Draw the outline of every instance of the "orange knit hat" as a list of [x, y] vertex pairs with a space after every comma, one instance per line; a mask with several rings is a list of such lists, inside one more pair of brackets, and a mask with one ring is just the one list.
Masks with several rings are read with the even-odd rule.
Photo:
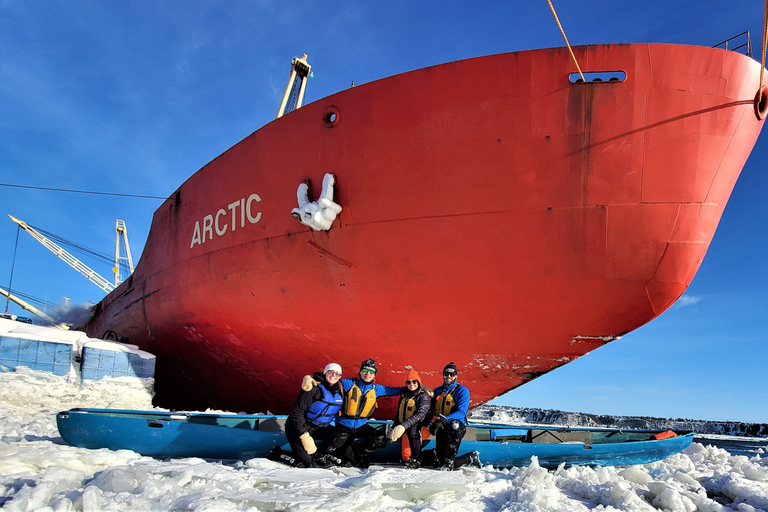
[[419, 375], [414, 369], [410, 369], [406, 375], [405, 380], [417, 380], [421, 384], [421, 380]]

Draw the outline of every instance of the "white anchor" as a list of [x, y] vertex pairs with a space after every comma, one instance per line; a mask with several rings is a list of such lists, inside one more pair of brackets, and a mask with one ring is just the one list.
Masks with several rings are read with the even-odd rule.
[[323, 179], [322, 193], [317, 201], [309, 202], [308, 193], [309, 189], [306, 183], [302, 183], [298, 186], [297, 197], [299, 206], [291, 211], [291, 215], [297, 219], [303, 224], [308, 226], [317, 231], [323, 230], [328, 231], [331, 227], [338, 214], [342, 211], [342, 207], [333, 201], [335, 179], [334, 175], [330, 173], [326, 173]]

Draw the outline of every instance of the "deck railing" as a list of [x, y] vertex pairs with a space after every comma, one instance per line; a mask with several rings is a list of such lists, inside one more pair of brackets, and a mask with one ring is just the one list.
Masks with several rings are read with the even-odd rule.
[[723, 41], [713, 46], [715, 48], [721, 47], [726, 50], [737, 51], [744, 49], [744, 53], [752, 59], [752, 48], [750, 35], [749, 31], [745, 31], [724, 41]]

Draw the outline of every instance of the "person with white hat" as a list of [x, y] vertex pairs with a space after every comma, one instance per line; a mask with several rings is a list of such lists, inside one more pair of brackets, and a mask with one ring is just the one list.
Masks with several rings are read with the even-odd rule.
[[313, 467], [313, 456], [317, 450], [315, 443], [315, 438], [324, 438], [331, 434], [329, 424], [337, 417], [343, 403], [343, 392], [339, 381], [342, 374], [342, 367], [336, 363], [329, 363], [322, 372], [316, 372], [312, 377], [317, 385], [302, 388], [285, 424], [285, 435], [291, 447], [292, 455], [282, 451], [276, 445], [266, 456], [271, 460], [287, 463], [295, 467]]
[[[385, 386], [376, 382], [377, 367], [374, 359], [366, 359], [362, 363], [357, 377], [340, 380], [343, 390], [344, 402], [333, 433], [323, 448], [323, 452], [318, 458], [327, 464], [353, 465], [364, 469], [370, 465], [368, 457], [373, 451], [386, 447], [386, 434], [384, 430], [371, 426], [368, 421], [377, 406], [377, 398], [385, 396], [397, 396], [406, 388]], [[311, 379], [305, 378], [304, 383], [311, 383]]]

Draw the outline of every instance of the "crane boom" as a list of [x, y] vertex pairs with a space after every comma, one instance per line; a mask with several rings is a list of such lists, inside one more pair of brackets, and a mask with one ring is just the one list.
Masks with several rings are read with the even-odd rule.
[[[127, 263], [130, 274], [132, 274], [134, 270], [130, 249], [127, 236], [127, 228], [123, 220], [117, 219], [116, 224], [116, 235], [115, 258], [115, 262], [113, 270], [115, 274], [115, 286], [119, 285], [123, 280], [120, 272], [120, 261], [123, 259], [127, 260]], [[126, 256], [120, 256], [120, 238], [122, 236], [125, 247]]]
[[55, 243], [24, 222], [8, 214], [11, 219], [48, 249], [65, 262], [103, 290], [108, 293], [116, 288], [110, 282]]
[[0, 295], [3, 295], [17, 304], [24, 309], [50, 323], [53, 327], [65, 330], [70, 328], [64, 324], [58, 324], [55, 319], [19, 298], [0, 287]]

